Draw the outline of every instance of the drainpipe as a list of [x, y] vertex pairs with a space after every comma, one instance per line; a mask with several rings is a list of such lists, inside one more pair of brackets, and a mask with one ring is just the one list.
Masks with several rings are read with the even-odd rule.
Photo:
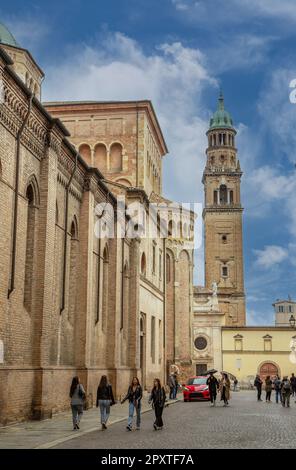
[[75, 158], [75, 165], [70, 177], [66, 187], [66, 194], [65, 215], [65, 219], [64, 240], [64, 246], [63, 267], [63, 274], [62, 295], [62, 304], [60, 310], [60, 314], [62, 314], [65, 308], [65, 294], [66, 276], [66, 272], [67, 250], [67, 238], [68, 240], [67, 231], [68, 214], [69, 198], [69, 191], [72, 180], [76, 171], [77, 167], [78, 152], [77, 151]]
[[28, 109], [25, 117], [17, 133], [16, 140], [16, 167], [15, 186], [14, 209], [13, 237], [12, 244], [11, 270], [10, 283], [8, 291], [8, 297], [9, 299], [11, 294], [15, 288], [15, 278], [16, 256], [16, 246], [17, 236], [18, 214], [18, 197], [19, 191], [20, 169], [20, 143], [23, 132], [25, 127], [27, 123], [31, 112], [32, 106], [33, 94], [30, 94]]

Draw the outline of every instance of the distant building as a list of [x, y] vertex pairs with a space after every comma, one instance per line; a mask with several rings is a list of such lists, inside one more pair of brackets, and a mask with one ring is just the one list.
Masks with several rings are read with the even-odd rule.
[[275, 325], [278, 326], [290, 326], [290, 322], [291, 316], [295, 317], [296, 313], [296, 302], [292, 300], [290, 298], [287, 300], [280, 300], [278, 299], [273, 305], [275, 313]]

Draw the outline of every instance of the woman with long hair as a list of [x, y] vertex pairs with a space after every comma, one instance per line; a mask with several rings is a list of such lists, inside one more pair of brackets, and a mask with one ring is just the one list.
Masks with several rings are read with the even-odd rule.
[[73, 430], [79, 429], [79, 425], [82, 417], [83, 411], [84, 401], [86, 396], [85, 391], [82, 385], [78, 376], [75, 376], [72, 380], [69, 394], [71, 399], [71, 405], [73, 425]]
[[155, 413], [155, 418], [156, 418], [154, 423], [153, 426], [155, 430], [161, 429], [163, 428], [163, 424], [162, 415], [166, 400], [166, 393], [164, 388], [161, 384], [160, 380], [157, 377], [154, 381], [153, 387], [150, 395], [149, 402], [150, 404], [152, 401], [152, 405], [154, 409]]
[[129, 399], [129, 410], [128, 423], [126, 428], [128, 431], [132, 431], [132, 425], [133, 421], [134, 411], [136, 411], [137, 420], [136, 429], [140, 431], [141, 417], [141, 409], [142, 389], [138, 377], [133, 377], [132, 381], [129, 387], [126, 395], [121, 402], [122, 403]]
[[272, 384], [272, 381], [269, 375], [268, 375], [265, 380], [265, 386], [266, 398], [266, 402], [269, 403], [271, 402]]
[[111, 384], [109, 383], [106, 375], [102, 375], [97, 391], [97, 395], [96, 406], [101, 408], [100, 409], [102, 429], [103, 430], [107, 429], [107, 422], [109, 418], [110, 412], [110, 408], [115, 402], [114, 398]]
[[219, 385], [219, 389], [221, 394], [221, 401], [224, 401], [224, 405], [225, 407], [229, 405], [230, 393], [230, 381], [227, 373], [222, 373], [222, 378]]

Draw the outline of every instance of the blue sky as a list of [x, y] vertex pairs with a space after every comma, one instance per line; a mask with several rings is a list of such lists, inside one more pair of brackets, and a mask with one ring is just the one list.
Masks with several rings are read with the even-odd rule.
[[[294, 0], [148, 0], [114, 0], [28, 1], [1, 0], [0, 20], [8, 25], [20, 44], [30, 50], [46, 74], [43, 90], [43, 100], [73, 99], [152, 99], [170, 151], [164, 162], [164, 192], [167, 197], [184, 202], [203, 200], [202, 173], [204, 167], [206, 142], [205, 134], [211, 112], [215, 110], [219, 86], [223, 88], [227, 108], [231, 113], [238, 129], [237, 146], [243, 171], [242, 200], [244, 208], [244, 250], [248, 324], [273, 323], [272, 303], [276, 298], [296, 297], [296, 173], [294, 165], [296, 161], [296, 105], [289, 101], [290, 83], [296, 76], [295, 46], [296, 34], [296, 5]], [[196, 282], [203, 283], [203, 253], [200, 249], [196, 254]]]

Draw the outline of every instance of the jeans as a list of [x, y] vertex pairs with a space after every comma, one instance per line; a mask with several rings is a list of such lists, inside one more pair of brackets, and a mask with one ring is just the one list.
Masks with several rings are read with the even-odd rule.
[[271, 399], [271, 391], [266, 391], [266, 401], [270, 401]]
[[72, 414], [73, 426], [79, 425], [83, 412], [83, 405], [71, 405]]
[[170, 387], [170, 394], [169, 398], [172, 399], [174, 398], [174, 387]]
[[131, 428], [133, 420], [134, 412], [136, 410], [137, 423], [137, 427], [140, 428], [141, 420], [141, 402], [137, 402], [137, 406], [132, 402], [130, 402], [129, 405], [129, 409], [128, 426], [130, 426]]
[[171, 398], [176, 399], [178, 388], [176, 385], [173, 389], [173, 397]]
[[101, 416], [101, 424], [106, 424], [108, 420], [110, 413], [110, 400], [99, 400], [99, 404]]
[[279, 400], [281, 403], [282, 399], [281, 394], [281, 390], [275, 390], [276, 396], [276, 403], [279, 403]]

